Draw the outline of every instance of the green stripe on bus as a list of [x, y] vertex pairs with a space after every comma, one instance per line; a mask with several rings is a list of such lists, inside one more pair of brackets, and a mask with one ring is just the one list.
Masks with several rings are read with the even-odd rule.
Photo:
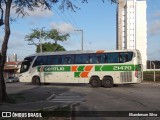
[[135, 71], [138, 67], [139, 69], [138, 65], [96, 65], [95, 67], [95, 71]]
[[37, 71], [40, 72], [64, 72], [71, 71], [71, 67], [69, 66], [43, 66], [45, 67], [41, 66], [43, 67], [37, 67]]
[[84, 71], [84, 67], [86, 66], [79, 66], [77, 70], [80, 71]]
[[[137, 65], [95, 65], [95, 71], [130, 71], [141, 70], [141, 68]], [[40, 66], [42, 67], [37, 67], [37, 71], [40, 72], [70, 72], [71, 70], [71, 66]], [[76, 76], [78, 77], [81, 71], [82, 72], [83, 72], [85, 67], [86, 66], [80, 66], [76, 69], [79, 71], [75, 73], [75, 77]]]
[[81, 72], [74, 72], [74, 77], [78, 77], [79, 79]]

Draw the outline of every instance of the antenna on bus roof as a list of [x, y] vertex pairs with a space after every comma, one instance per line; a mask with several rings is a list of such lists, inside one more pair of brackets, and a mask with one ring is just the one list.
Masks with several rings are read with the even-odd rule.
[[104, 53], [105, 50], [97, 50], [96, 53]]

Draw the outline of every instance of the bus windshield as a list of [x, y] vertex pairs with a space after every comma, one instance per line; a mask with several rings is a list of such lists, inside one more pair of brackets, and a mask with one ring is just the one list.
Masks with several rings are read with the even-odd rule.
[[35, 57], [36, 56], [33, 56], [25, 58], [21, 65], [20, 73], [27, 72], [29, 69], [32, 62]]

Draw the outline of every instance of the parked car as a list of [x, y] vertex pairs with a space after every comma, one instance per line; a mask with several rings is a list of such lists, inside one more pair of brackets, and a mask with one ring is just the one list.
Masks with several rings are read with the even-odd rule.
[[6, 83], [16, 82], [20, 82], [19, 81], [18, 77], [8, 77], [5, 81], [6, 81]]

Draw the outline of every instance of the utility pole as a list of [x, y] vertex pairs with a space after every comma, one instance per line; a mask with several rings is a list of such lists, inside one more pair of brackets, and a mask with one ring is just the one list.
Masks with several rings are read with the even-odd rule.
[[155, 63], [153, 61], [151, 62], [154, 67], [154, 77], [153, 78], [155, 83], [156, 78], [155, 69]]
[[40, 32], [40, 42], [39, 40], [40, 44], [40, 52], [42, 53], [43, 52], [42, 49], [42, 36], [43, 28], [46, 28], [44, 27], [43, 26], [39, 32]]
[[83, 52], [83, 30], [74, 30], [76, 31], [80, 31], [82, 35], [81, 38], [81, 49]]

